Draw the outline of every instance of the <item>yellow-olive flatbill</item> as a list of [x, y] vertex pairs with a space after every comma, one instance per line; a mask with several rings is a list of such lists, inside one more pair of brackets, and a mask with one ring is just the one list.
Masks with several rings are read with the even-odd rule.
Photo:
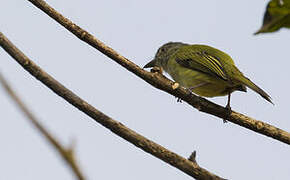
[[154, 59], [144, 66], [144, 68], [155, 67], [157, 66], [166, 72], [178, 83], [198, 95], [206, 97], [211, 97], [228, 95], [228, 102], [226, 107], [230, 110], [230, 96], [233, 91], [242, 91], [246, 92], [246, 87], [250, 88], [262, 96], [264, 99], [273, 104], [269, 95], [255, 84], [251, 80], [244, 76], [242, 72], [236, 67], [231, 57], [227, 54], [219, 50], [209, 46], [203, 45], [193, 45], [177, 42], [169, 42], [160, 47], [157, 52]]

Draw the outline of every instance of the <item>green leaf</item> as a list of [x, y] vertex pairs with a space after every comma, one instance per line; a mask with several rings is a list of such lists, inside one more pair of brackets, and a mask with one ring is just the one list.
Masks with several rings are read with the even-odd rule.
[[254, 34], [273, 32], [278, 31], [281, 27], [290, 28], [290, 0], [271, 0], [268, 4], [264, 16], [263, 23], [262, 27]]

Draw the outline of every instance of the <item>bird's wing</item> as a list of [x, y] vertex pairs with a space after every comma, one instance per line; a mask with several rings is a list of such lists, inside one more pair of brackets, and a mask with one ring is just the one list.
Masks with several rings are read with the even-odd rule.
[[228, 80], [228, 78], [218, 57], [210, 54], [208, 52], [204, 51], [184, 51], [180, 52], [175, 53], [175, 59], [177, 63], [184, 67], [207, 74], [214, 76], [216, 76], [224, 80]]

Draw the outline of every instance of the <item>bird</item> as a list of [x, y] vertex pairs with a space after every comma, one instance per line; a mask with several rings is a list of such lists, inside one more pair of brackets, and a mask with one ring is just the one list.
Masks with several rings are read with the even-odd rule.
[[160, 68], [160, 72], [165, 71], [171, 76], [173, 80], [195, 94], [205, 97], [228, 96], [226, 108], [231, 112], [230, 100], [231, 102], [231, 92], [238, 91], [247, 92], [247, 87], [251, 89], [257, 93], [267, 101], [273, 104], [270, 96], [242, 73], [236, 66], [233, 60], [229, 55], [222, 51], [210, 46], [198, 44], [188, 44], [180, 42], [170, 42], [161, 46], [156, 53], [154, 59], [145, 65], [144, 68], [151, 68], [155, 67]]

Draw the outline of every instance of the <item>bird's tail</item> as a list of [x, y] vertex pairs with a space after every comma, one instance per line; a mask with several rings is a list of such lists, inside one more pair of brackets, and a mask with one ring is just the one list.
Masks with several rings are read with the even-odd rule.
[[256, 92], [261, 95], [264, 99], [273, 104], [273, 103], [270, 96], [263, 90], [260, 88], [249, 79], [247, 77], [241, 76], [238, 80], [248, 87]]

